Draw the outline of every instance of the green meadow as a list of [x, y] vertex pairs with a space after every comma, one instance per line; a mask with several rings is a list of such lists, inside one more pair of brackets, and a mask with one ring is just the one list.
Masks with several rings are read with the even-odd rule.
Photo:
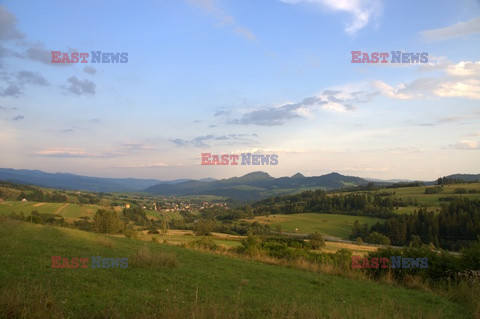
[[[367, 280], [354, 279], [291, 268], [151, 242], [102, 235], [75, 230], [13, 221], [0, 218], [0, 317], [6, 318], [270, 318], [469, 318], [468, 308], [462, 303], [449, 300], [433, 292], [414, 290]], [[128, 257], [128, 268], [104, 269], [93, 268], [61, 269], [51, 268], [51, 256], [74, 257]]]
[[8, 215], [13, 212], [17, 214], [23, 212], [26, 217], [33, 211], [37, 211], [41, 213], [58, 214], [66, 218], [79, 218], [83, 216], [93, 217], [93, 216], [99, 207], [98, 205], [88, 204], [59, 203], [44, 203], [32, 202], [10, 201], [3, 202], [0, 202], [0, 215]]
[[359, 221], [362, 226], [366, 222], [370, 227], [378, 221], [383, 223], [383, 219], [369, 217], [334, 214], [303, 213], [297, 214], [260, 216], [250, 220], [250, 222], [256, 221], [269, 224], [273, 230], [280, 227], [282, 231], [291, 232], [306, 233], [311, 234], [316, 232], [327, 235], [347, 239], [352, 232], [352, 228], [355, 220]]

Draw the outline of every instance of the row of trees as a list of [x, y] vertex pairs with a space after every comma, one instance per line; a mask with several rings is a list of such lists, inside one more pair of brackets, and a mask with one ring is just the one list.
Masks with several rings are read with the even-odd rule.
[[476, 240], [480, 233], [480, 200], [474, 199], [462, 198], [458, 197], [451, 200], [448, 205], [443, 205], [439, 213], [432, 212], [424, 208], [413, 214], [407, 215], [398, 215], [389, 219], [382, 224], [378, 222], [368, 231], [356, 225], [352, 232], [352, 236], [362, 237], [364, 239], [368, 236], [370, 232], [376, 232], [382, 234], [387, 237], [393, 245], [403, 246], [408, 244], [413, 241], [427, 244], [432, 243], [437, 247], [457, 250], [468, 245]]
[[326, 213], [336, 213], [363, 216], [369, 216], [383, 218], [388, 218], [396, 215], [393, 211], [395, 207], [407, 205], [407, 204], [390, 197], [383, 197], [378, 194], [358, 194], [336, 195], [327, 196], [326, 192], [319, 190], [314, 191], [307, 191], [300, 194], [270, 198], [253, 204], [253, 211], [255, 215], [280, 214], [292, 214], [309, 212]]
[[41, 190], [33, 187], [32, 191], [28, 192], [23, 192], [23, 191], [18, 195], [17, 200], [21, 200], [25, 198], [26, 199], [30, 201], [41, 202], [54, 202], [59, 203], [66, 202], [67, 200], [67, 196], [58, 192], [44, 192]]

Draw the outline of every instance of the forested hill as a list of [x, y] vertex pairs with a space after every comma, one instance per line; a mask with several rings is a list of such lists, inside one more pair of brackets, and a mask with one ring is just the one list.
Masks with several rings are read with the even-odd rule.
[[173, 185], [164, 183], [150, 187], [145, 191], [153, 194], [162, 195], [215, 195], [228, 197], [246, 201], [257, 200], [271, 196], [286, 194], [291, 194], [303, 189], [322, 189], [329, 190], [368, 184], [369, 182], [362, 178], [350, 176], [345, 176], [334, 172], [326, 175], [310, 177], [306, 177], [299, 173], [289, 177], [275, 178], [264, 172], [253, 172], [243, 176], [209, 182], [195, 181], [189, 181]]
[[274, 197], [251, 204], [255, 215], [276, 214], [292, 214], [312, 212], [318, 213], [343, 214], [349, 215], [368, 216], [383, 218], [395, 216], [394, 209], [399, 203], [395, 200], [389, 197], [383, 197], [378, 194], [372, 193], [349, 193], [342, 195], [333, 195], [321, 190], [306, 191], [299, 194]]

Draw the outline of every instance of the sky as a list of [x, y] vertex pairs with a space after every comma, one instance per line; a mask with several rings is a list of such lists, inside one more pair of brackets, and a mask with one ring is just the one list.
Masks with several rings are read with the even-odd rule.
[[[152, 178], [167, 180], [182, 178], [226, 178], [262, 170], [275, 177], [290, 176], [298, 172], [310, 177], [332, 172], [369, 178], [428, 180], [455, 173], [480, 173], [480, 1], [292, 0], [226, 0], [64, 1], [2, 0], [0, 4], [0, 167], [65, 172], [90, 176]], [[278, 154], [278, 165], [239, 165], [211, 166], [201, 165], [201, 154]], [[428, 53], [428, 63], [376, 63], [352, 63], [352, 51], [379, 52]], [[52, 50], [67, 53], [100, 51], [104, 53], [128, 53], [128, 63], [92, 63], [90, 56], [87, 63], [52, 63]]]

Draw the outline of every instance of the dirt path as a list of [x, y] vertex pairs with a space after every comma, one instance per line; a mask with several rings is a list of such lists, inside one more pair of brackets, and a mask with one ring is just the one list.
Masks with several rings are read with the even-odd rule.
[[37, 203], [32, 205], [33, 207], [37, 207], [47, 204], [45, 203]]
[[67, 203], [58, 208], [55, 212], [55, 214], [60, 214], [60, 213], [65, 207], [69, 206], [69, 203]]

